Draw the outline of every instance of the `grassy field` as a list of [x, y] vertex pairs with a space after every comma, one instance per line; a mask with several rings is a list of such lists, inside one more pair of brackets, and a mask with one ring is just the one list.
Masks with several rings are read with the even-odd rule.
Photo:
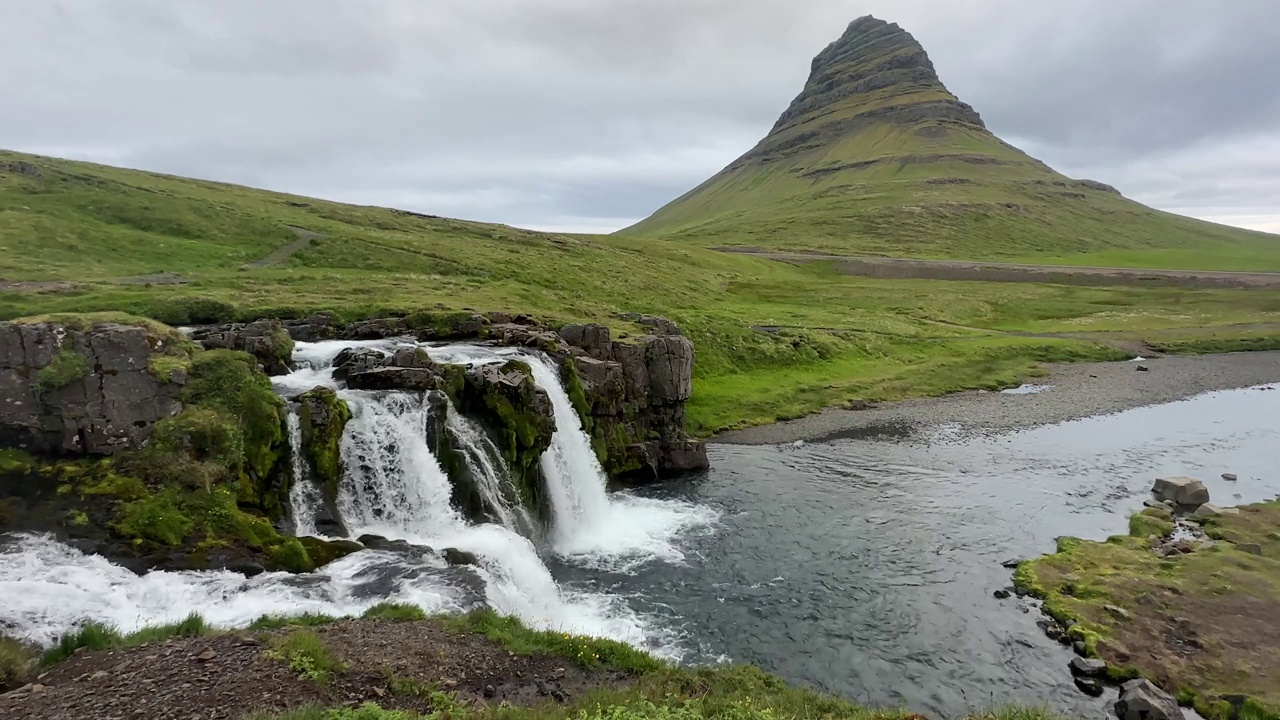
[[[1061, 538], [1057, 553], [1022, 564], [1017, 573], [1018, 583], [1045, 599], [1045, 610], [1060, 621], [1076, 620], [1079, 624], [1071, 631], [1090, 641], [1093, 651], [1112, 665], [1114, 675], [1142, 674], [1158, 682], [1208, 718], [1280, 718], [1280, 656], [1275, 651], [1280, 635], [1274, 620], [1280, 612], [1280, 501], [1239, 508], [1240, 513], [1206, 521], [1207, 534], [1219, 541], [1214, 547], [1168, 558], [1157, 557], [1147, 537], [1171, 532], [1173, 525], [1151, 509], [1133, 518], [1131, 536], [1114, 537], [1103, 543]], [[1225, 699], [1234, 696], [1251, 699], [1235, 708]]]
[[[690, 428], [701, 433], [792, 417], [857, 399], [873, 401], [1015, 384], [1034, 374], [1042, 361], [1114, 358], [1116, 340], [1272, 342], [1280, 336], [1280, 292], [1138, 288], [1091, 288], [1029, 284], [875, 280], [842, 276], [822, 264], [802, 267], [705, 250], [676, 240], [548, 234], [334, 203], [238, 187], [0, 151], [0, 319], [54, 312], [125, 311], [176, 324], [271, 316], [292, 317], [327, 308], [353, 319], [433, 308], [521, 311], [554, 321], [595, 320], [632, 332], [617, 312], [664, 314], [680, 323], [699, 348]], [[274, 266], [247, 267], [300, 239], [294, 227], [322, 235]]]

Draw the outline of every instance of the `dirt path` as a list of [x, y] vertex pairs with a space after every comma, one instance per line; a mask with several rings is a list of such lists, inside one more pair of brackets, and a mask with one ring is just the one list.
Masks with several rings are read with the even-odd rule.
[[242, 269], [260, 269], [283, 264], [299, 252], [308, 248], [312, 242], [327, 237], [323, 234], [293, 226], [287, 226], [299, 239], [274, 251], [259, 260], [244, 265]]
[[[344, 620], [321, 626], [256, 634], [240, 633], [185, 639], [173, 639], [124, 650], [79, 653], [54, 667], [26, 688], [0, 696], [0, 718], [35, 720], [77, 720], [103, 718], [160, 720], [197, 718], [238, 720], [251, 711], [281, 711], [314, 704], [333, 706], [375, 702], [385, 708], [429, 713], [433, 710], [430, 689], [446, 690], [462, 703], [531, 705], [549, 701], [564, 702], [585, 691], [604, 684], [629, 682], [628, 677], [615, 671], [587, 670], [564, 659], [542, 654], [517, 655], [479, 635], [451, 629], [436, 621]], [[324, 683], [303, 678], [287, 659], [272, 654], [273, 639], [295, 631], [315, 632], [329, 652], [346, 666]]]
[[993, 262], [907, 259], [773, 252], [750, 248], [716, 247], [721, 252], [748, 255], [790, 263], [830, 262], [841, 272], [849, 275], [882, 279], [920, 279], [1001, 282], [1034, 282], [1093, 286], [1128, 285], [1202, 288], [1280, 288], [1280, 273], [1151, 269], [1003, 263]]

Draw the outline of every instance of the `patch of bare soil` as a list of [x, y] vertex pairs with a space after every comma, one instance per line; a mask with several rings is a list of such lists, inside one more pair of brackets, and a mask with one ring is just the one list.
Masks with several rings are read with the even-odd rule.
[[348, 620], [306, 629], [315, 632], [346, 668], [325, 685], [301, 677], [269, 652], [269, 638], [292, 630], [280, 630], [257, 635], [233, 634], [205, 638], [176, 639], [125, 650], [80, 653], [40, 677], [34, 685], [0, 696], [0, 718], [64, 720], [108, 719], [187, 720], [234, 720], [254, 711], [281, 711], [313, 704], [355, 706], [372, 700], [385, 708], [431, 712], [433, 701], [427, 689], [444, 690], [471, 704], [564, 702], [595, 686], [630, 682], [627, 675], [613, 671], [585, 669], [565, 659], [547, 655], [517, 655], [479, 635], [455, 631], [433, 621]]

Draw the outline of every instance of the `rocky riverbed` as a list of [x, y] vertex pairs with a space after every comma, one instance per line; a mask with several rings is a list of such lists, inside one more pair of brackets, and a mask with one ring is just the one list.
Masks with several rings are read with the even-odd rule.
[[1045, 376], [1021, 392], [970, 391], [938, 398], [919, 399], [859, 409], [833, 409], [794, 421], [724, 433], [715, 439], [722, 443], [760, 445], [874, 437], [899, 437], [943, 429], [949, 436], [999, 433], [1120, 412], [1130, 409], [1173, 402], [1211, 391], [1261, 386], [1280, 381], [1280, 351], [1230, 354], [1149, 358], [1125, 362], [1050, 365]]

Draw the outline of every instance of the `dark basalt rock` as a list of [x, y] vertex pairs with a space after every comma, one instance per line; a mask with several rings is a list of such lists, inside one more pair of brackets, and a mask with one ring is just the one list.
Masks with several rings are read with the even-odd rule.
[[208, 349], [227, 349], [247, 352], [259, 361], [268, 375], [283, 375], [291, 372], [294, 341], [289, 332], [280, 321], [263, 319], [247, 324], [232, 324], [199, 329], [191, 337]]
[[151, 370], [152, 345], [146, 328], [114, 324], [99, 324], [82, 330], [55, 323], [24, 324], [0, 322], [0, 446], [18, 448], [37, 454], [110, 455], [141, 448], [158, 420], [178, 414], [183, 409], [176, 398], [187, 378], [183, 370], [172, 371], [162, 378]]

